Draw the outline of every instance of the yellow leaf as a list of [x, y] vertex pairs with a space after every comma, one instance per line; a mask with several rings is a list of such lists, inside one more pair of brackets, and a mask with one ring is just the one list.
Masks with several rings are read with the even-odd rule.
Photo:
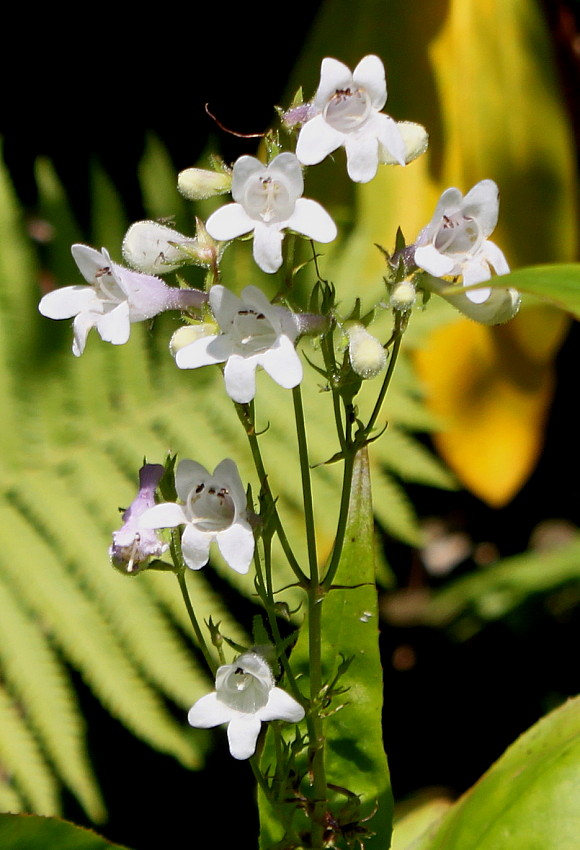
[[437, 448], [466, 487], [493, 507], [501, 507], [515, 495], [534, 468], [542, 446], [545, 419], [553, 393], [554, 381], [553, 357], [569, 324], [566, 315], [547, 307], [530, 307], [508, 325], [490, 328], [462, 319], [433, 333], [427, 346], [416, 352], [415, 360], [419, 374], [427, 390], [430, 406], [444, 423], [444, 429], [435, 436]]

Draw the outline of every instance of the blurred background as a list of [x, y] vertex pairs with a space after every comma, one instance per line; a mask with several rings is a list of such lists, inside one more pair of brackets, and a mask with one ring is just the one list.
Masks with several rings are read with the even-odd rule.
[[[285, 8], [276, 19], [272, 5], [259, 2], [229, 13], [213, 8], [138, 10], [123, 4], [66, 17], [53, 7], [25, 14], [13, 28], [18, 60], [3, 51], [3, 88], [0, 124], [7, 178], [2, 240], [2, 280], [21, 280], [27, 296], [2, 295], [6, 332], [30, 323], [4, 348], [6, 408], [25, 414], [20, 461], [5, 444], [3, 499], [54, 553], [64, 546], [47, 518], [37, 518], [25, 493], [42, 493], [26, 477], [44, 453], [43, 439], [58, 447], [46, 460], [49, 500], [55, 497], [49, 475], [61, 475], [65, 487], [84, 479], [83, 509], [96, 520], [91, 539], [107, 541], [106, 487], [90, 487], [77, 408], [92, 406], [66, 393], [38, 408], [39, 425], [12, 381], [49, 380], [67, 382], [72, 370], [69, 327], [48, 328], [45, 320], [14, 315], [21, 296], [32, 310], [42, 290], [77, 282], [77, 273], [66, 253], [68, 236], [99, 246], [102, 234], [118, 233], [118, 243], [107, 245], [117, 260], [124, 223], [161, 211], [168, 173], [205, 162], [211, 150], [229, 161], [258, 149], [259, 138], [241, 138], [223, 131], [205, 109], [238, 134], [260, 134], [275, 121], [274, 105], [287, 105], [300, 83], [308, 99], [316, 89], [321, 58], [331, 54], [352, 66], [373, 51], [384, 58], [390, 94], [386, 110], [397, 119], [422, 122], [432, 135], [429, 155], [404, 171], [382, 169], [374, 184], [356, 188], [335, 174], [345, 166], [341, 157], [310, 174], [307, 194], [324, 202], [344, 227], [344, 242], [329, 264], [340, 293], [355, 280], [363, 301], [379, 293], [382, 261], [372, 242], [392, 247], [399, 222], [410, 242], [426, 221], [441, 190], [453, 184], [465, 191], [485, 176], [497, 180], [503, 195], [497, 239], [512, 266], [578, 260], [577, 183], [579, 123], [580, 6], [576, 0], [363, 0], [328, 0]], [[377, 507], [381, 536], [381, 642], [385, 673], [385, 739], [396, 800], [433, 785], [455, 795], [470, 787], [515, 737], [580, 687], [575, 651], [580, 635], [579, 477], [575, 407], [580, 349], [578, 327], [552, 308], [526, 302], [516, 323], [496, 331], [474, 326], [446, 313], [420, 325], [409, 336], [414, 383], [408, 396], [422, 395], [424, 414], [393, 411], [394, 426], [412, 433], [411, 455], [440, 456], [440, 471], [397, 470], [411, 506], [405, 520], [391, 520]], [[45, 622], [48, 643], [86, 718], [88, 751], [109, 817], [98, 829], [109, 839], [142, 850], [190, 832], [200, 843], [223, 835], [205, 816], [210, 798], [240, 827], [240, 846], [256, 827], [246, 766], [230, 759], [223, 735], [195, 741], [198, 765], [211, 745], [204, 774], [187, 770], [188, 756], [143, 729], [135, 729], [86, 662]], [[54, 796], [66, 817], [83, 824], [102, 809], [95, 791], [80, 792], [40, 733], [39, 756], [56, 775]], [[249, 594], [218, 575], [209, 579], [212, 592], [229, 602], [242, 629], [249, 630], [254, 607]], [[468, 416], [444, 378], [449, 361], [459, 360], [477, 390], [476, 415]], [[64, 551], [65, 567], [113, 630], [116, 619], [70, 552]], [[0, 767], [8, 802], [28, 810], [51, 808], [33, 802], [24, 777], [12, 781], [0, 743]], [[37, 624], [39, 613], [10, 570], [14, 551], [4, 555], [7, 588], [20, 600], [23, 618]], [[112, 502], [131, 499], [131, 453], [106, 449], [126, 487]], [[0, 674], [9, 698], [26, 704], [8, 650]], [[176, 728], [183, 724], [187, 695], [163, 692], [164, 708]], [[119, 635], [119, 644], [137, 659], [131, 673], [156, 689], [160, 678]], [[163, 599], [159, 610], [175, 624], [174, 603]], [[105, 363], [96, 360], [77, 381], [88, 381]], [[129, 360], [116, 372], [107, 353], [110, 375], [129, 374]], [[139, 713], [138, 691], [122, 696]], [[94, 550], [90, 557], [108, 571], [107, 559]], [[105, 414], [97, 440], [107, 445]], [[5, 535], [17, 535], [7, 512]], [[152, 421], [151, 431], [166, 437], [162, 427]], [[156, 163], [162, 165], [155, 195]], [[175, 192], [175, 213], [184, 205]]]

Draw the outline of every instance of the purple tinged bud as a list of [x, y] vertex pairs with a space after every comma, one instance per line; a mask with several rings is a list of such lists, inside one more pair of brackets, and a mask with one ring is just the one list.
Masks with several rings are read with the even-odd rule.
[[139, 491], [130, 506], [122, 513], [123, 523], [121, 528], [113, 533], [113, 542], [109, 550], [110, 556], [114, 566], [127, 573], [134, 573], [140, 571], [151, 557], [160, 557], [167, 548], [158, 538], [156, 531], [148, 529], [144, 529], [139, 526], [139, 520], [143, 513], [155, 505], [155, 491], [164, 473], [164, 467], [159, 464], [146, 464], [139, 470]]

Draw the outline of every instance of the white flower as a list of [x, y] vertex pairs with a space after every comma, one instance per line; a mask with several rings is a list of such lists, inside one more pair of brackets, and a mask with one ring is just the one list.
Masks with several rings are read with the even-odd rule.
[[381, 111], [387, 101], [387, 92], [384, 67], [379, 57], [369, 54], [361, 60], [353, 72], [341, 62], [333, 58], [326, 58], [322, 61], [320, 82], [309, 114], [315, 113], [301, 129], [296, 148], [296, 156], [305, 165], [317, 164], [342, 145], [346, 150], [348, 174], [353, 181], [364, 183], [375, 178], [379, 162], [404, 165], [424, 152], [429, 137], [422, 126], [406, 122], [399, 124]]
[[283, 720], [296, 723], [302, 720], [305, 714], [303, 707], [282, 689], [276, 687], [270, 667], [261, 656], [254, 652], [245, 652], [232, 664], [219, 666], [216, 676], [216, 691], [199, 699], [189, 711], [188, 718], [190, 725], [199, 728], [210, 728], [228, 722], [227, 732], [231, 755], [237, 759], [247, 759], [254, 754], [262, 721]]
[[208, 233], [215, 239], [222, 241], [230, 240], [252, 231], [254, 235], [253, 253], [255, 261], [263, 271], [270, 273], [276, 272], [282, 264], [281, 246], [284, 235], [282, 231], [289, 228], [316, 241], [326, 243], [335, 239], [337, 232], [336, 226], [327, 212], [316, 201], [300, 197], [305, 189], [301, 166], [293, 153], [282, 153], [274, 158], [268, 167], [252, 156], [243, 156], [234, 163], [232, 179], [232, 197], [236, 203], [225, 205], [212, 214], [206, 224]]
[[152, 557], [159, 558], [168, 547], [159, 540], [155, 531], [141, 528], [139, 522], [142, 515], [155, 504], [154, 493], [164, 473], [164, 466], [157, 464], [146, 464], [139, 470], [139, 491], [128, 509], [122, 514], [123, 524], [121, 528], [113, 533], [113, 542], [110, 548], [109, 553], [114, 565], [129, 573], [136, 572]]
[[208, 562], [211, 543], [215, 541], [226, 562], [237, 572], [242, 574], [247, 572], [254, 553], [254, 539], [252, 530], [247, 520], [245, 492], [235, 463], [227, 458], [215, 468], [213, 475], [198, 463], [191, 460], [183, 460], [178, 465], [175, 478], [177, 494], [183, 505], [175, 503], [162, 503], [151, 508], [140, 517], [139, 526], [144, 529], [168, 528], [185, 525], [181, 543], [184, 560], [188, 567], [194, 570], [200, 569]]
[[[493, 231], [497, 223], [499, 208], [499, 190], [494, 180], [482, 180], [464, 196], [457, 188], [450, 188], [444, 191], [438, 203], [433, 217], [418, 237], [414, 254], [416, 265], [436, 277], [462, 275], [464, 287], [491, 279], [493, 268], [498, 275], [507, 274], [510, 270], [502, 251], [487, 238]], [[487, 301], [491, 294], [490, 288], [464, 292], [468, 299], [477, 304]]]
[[184, 369], [225, 362], [224, 377], [227, 394], [237, 403], [248, 403], [253, 399], [256, 391], [255, 372], [261, 366], [281, 387], [288, 389], [297, 386], [303, 378], [302, 365], [294, 346], [298, 331], [298, 323], [291, 311], [271, 304], [259, 289], [250, 285], [244, 289], [240, 298], [221, 285], [216, 285], [211, 288], [209, 295], [210, 306], [221, 329], [222, 334], [206, 336], [180, 348], [175, 356], [178, 367]]
[[77, 285], [54, 290], [41, 299], [39, 309], [43, 316], [54, 319], [65, 319], [74, 317], [73, 328], [73, 354], [78, 357], [83, 353], [88, 333], [92, 327], [96, 327], [102, 339], [117, 345], [126, 343], [129, 339], [131, 323], [146, 320], [166, 310], [195, 308], [208, 298], [205, 293], [194, 289], [179, 289], [167, 286], [159, 278], [127, 269], [113, 262], [105, 248], [99, 251], [82, 244], [74, 244], [71, 250], [78, 267], [89, 286]]

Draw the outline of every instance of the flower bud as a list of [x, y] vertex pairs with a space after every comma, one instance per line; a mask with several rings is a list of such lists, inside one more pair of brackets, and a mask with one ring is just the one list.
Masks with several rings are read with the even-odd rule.
[[410, 281], [404, 281], [394, 286], [389, 301], [391, 308], [402, 312], [406, 312], [412, 308], [416, 300], [416, 289]]
[[[405, 164], [408, 164], [416, 159], [427, 150], [429, 142], [429, 137], [427, 131], [422, 125], [412, 122], [401, 121], [397, 123], [397, 127], [403, 140], [405, 152]], [[381, 146], [381, 152], [380, 161], [384, 164], [397, 164], [397, 159], [391, 154], [387, 150], [384, 146]]]
[[[447, 282], [429, 275], [422, 275], [420, 284], [427, 290], [438, 294], [458, 310], [469, 318], [481, 324], [490, 325], [502, 324], [512, 319], [518, 313], [521, 301], [520, 293], [512, 288], [491, 288], [490, 293], [485, 301], [478, 303], [469, 298], [463, 287], [459, 285], [455, 287]], [[452, 290], [457, 289], [457, 294]]]
[[151, 274], [165, 274], [173, 271], [190, 261], [191, 249], [195, 249], [197, 240], [186, 236], [173, 229], [154, 221], [144, 220], [132, 224], [125, 235], [122, 247], [123, 257], [128, 264], [139, 271]]
[[384, 368], [387, 360], [387, 354], [379, 340], [370, 334], [362, 324], [354, 322], [346, 331], [349, 341], [349, 356], [352, 367], [356, 374], [365, 379], [375, 378]]
[[190, 200], [203, 200], [218, 195], [230, 192], [232, 179], [231, 174], [196, 168], [188, 168], [178, 174], [178, 189], [184, 197]]
[[129, 574], [134, 574], [145, 568], [150, 558], [159, 558], [168, 547], [158, 537], [156, 531], [152, 530], [142, 529], [139, 524], [139, 520], [143, 513], [155, 505], [155, 491], [164, 473], [164, 467], [158, 464], [146, 464], [139, 470], [139, 491], [128, 509], [123, 512], [123, 524], [121, 528], [113, 533], [113, 541], [110, 547], [109, 552], [113, 565], [122, 572]]
[[169, 344], [170, 352], [174, 358], [179, 350], [201, 338], [215, 335], [217, 331], [217, 325], [208, 322], [202, 323], [194, 323], [183, 326], [174, 332]]

